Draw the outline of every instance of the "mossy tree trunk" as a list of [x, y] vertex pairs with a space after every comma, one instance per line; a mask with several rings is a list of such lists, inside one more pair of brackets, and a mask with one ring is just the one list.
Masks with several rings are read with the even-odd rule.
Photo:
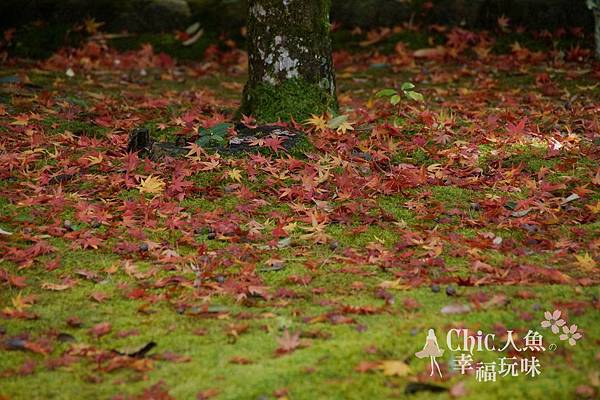
[[596, 53], [596, 59], [600, 61], [600, 7], [593, 10], [595, 19], [595, 33]]
[[587, 0], [587, 5], [589, 9], [593, 12], [595, 23], [595, 32], [596, 54], [596, 59], [600, 61], [600, 0]]
[[277, 120], [304, 120], [312, 114], [319, 114], [337, 107], [334, 70], [332, 64], [329, 13], [331, 0], [249, 0], [248, 25], [249, 78], [244, 91], [240, 112], [247, 115], [251, 114], [263, 122], [273, 122]]

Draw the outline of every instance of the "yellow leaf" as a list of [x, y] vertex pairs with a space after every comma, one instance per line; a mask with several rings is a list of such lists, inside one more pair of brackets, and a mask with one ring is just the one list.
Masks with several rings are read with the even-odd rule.
[[96, 22], [94, 18], [89, 18], [84, 21], [84, 23], [85, 31], [90, 34], [93, 35], [97, 33], [99, 27], [100, 27], [105, 24], [103, 23], [105, 22]]
[[396, 279], [398, 280], [390, 281], [383, 281], [377, 286], [384, 289], [386, 289], [405, 290], [410, 288], [410, 287], [406, 285], [401, 283], [401, 279]]
[[215, 169], [220, 166], [220, 161], [217, 159], [212, 159], [212, 160], [205, 162], [200, 163], [205, 166], [202, 169], [201, 167], [201, 171], [209, 171]]
[[595, 269], [596, 267], [596, 263], [594, 259], [587, 253], [583, 254], [585, 255], [575, 255], [576, 260], [577, 258], [577, 263], [579, 267], [583, 270], [587, 271], [591, 271]]
[[14, 309], [20, 312], [29, 307], [31, 307], [31, 304], [29, 303], [23, 298], [21, 293], [18, 293], [16, 296], [11, 299]]
[[593, 90], [597, 88], [598, 86], [598, 84], [593, 84], [595, 85], [585, 86], [576, 85], [577, 88], [583, 91]]
[[389, 360], [391, 361], [383, 361], [379, 368], [383, 370], [384, 375], [389, 376], [401, 376], [399, 377], [407, 376], [411, 371], [410, 367], [405, 363], [401, 361]]
[[140, 193], [145, 194], [143, 193], [153, 194], [157, 195], [163, 192], [165, 188], [165, 183], [160, 178], [150, 175], [146, 179], [141, 181], [140, 185], [138, 187]]
[[598, 200], [595, 205], [591, 204], [586, 205], [586, 206], [593, 214], [597, 214], [600, 213], [600, 200]]
[[12, 124], [10, 125], [25, 126], [29, 123], [29, 121], [30, 117], [28, 115], [24, 114], [19, 114], [21, 115], [16, 116], [14, 121], [10, 123]]
[[47, 282], [43, 282], [41, 286], [42, 289], [54, 291], [63, 291], [68, 289], [72, 287], [73, 285], [72, 283], [68, 283], [56, 284]]
[[346, 121], [340, 124], [336, 130], [336, 132], [344, 134], [348, 131], [350, 131], [354, 130], [352, 124]]
[[241, 171], [237, 169], [231, 169], [227, 174], [228, 177], [232, 180], [239, 182], [241, 182], [241, 177], [242, 179], [241, 172]]
[[99, 154], [99, 156], [95, 156], [89, 155], [91, 156], [86, 157], [90, 162], [89, 166], [97, 165], [98, 164], [102, 163], [103, 159], [103, 158], [102, 154]]
[[327, 123], [324, 117], [322, 116], [318, 116], [313, 114], [305, 123], [306, 124], [311, 125], [320, 131], [323, 131], [327, 129]]
[[293, 222], [284, 226], [283, 229], [289, 234], [295, 231], [297, 227], [297, 222]]

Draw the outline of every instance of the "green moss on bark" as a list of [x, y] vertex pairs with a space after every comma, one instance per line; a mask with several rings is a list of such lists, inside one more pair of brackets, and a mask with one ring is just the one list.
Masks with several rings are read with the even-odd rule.
[[245, 100], [240, 112], [244, 114], [255, 116], [259, 122], [274, 122], [278, 120], [287, 121], [293, 118], [297, 121], [302, 121], [314, 114], [321, 114], [325, 112], [338, 110], [336, 99], [316, 84], [309, 83], [301, 79], [289, 79], [278, 85], [272, 85], [265, 83], [260, 83], [253, 88], [246, 88], [244, 95]]

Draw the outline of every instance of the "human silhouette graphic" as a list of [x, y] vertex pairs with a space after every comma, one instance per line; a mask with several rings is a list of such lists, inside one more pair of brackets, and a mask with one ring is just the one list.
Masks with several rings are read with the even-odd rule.
[[440, 349], [438, 345], [437, 340], [435, 333], [433, 329], [429, 329], [424, 347], [421, 351], [415, 353], [416, 357], [421, 358], [430, 357], [431, 361], [431, 372], [430, 376], [433, 376], [434, 372], [434, 364], [440, 376], [441, 378], [442, 376], [439, 366], [435, 358], [442, 356], [445, 350]]

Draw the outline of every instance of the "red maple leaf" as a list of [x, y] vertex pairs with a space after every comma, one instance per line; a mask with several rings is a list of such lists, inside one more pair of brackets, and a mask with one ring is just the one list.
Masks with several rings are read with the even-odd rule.
[[85, 235], [87, 236], [82, 237], [74, 242], [73, 245], [75, 247], [79, 246], [83, 249], [93, 248], [94, 249], [98, 249], [98, 247], [102, 244], [102, 240], [96, 237], [89, 235]]
[[507, 125], [507, 133], [514, 136], [520, 136], [524, 134], [525, 132], [525, 126], [527, 122], [527, 117], [522, 118], [517, 124], [514, 124], [510, 122]]
[[247, 127], [251, 129], [253, 129], [257, 127], [256, 120], [254, 117], [250, 116], [242, 115], [241, 123]]
[[283, 142], [283, 138], [278, 136], [272, 135], [263, 140], [263, 147], [267, 147], [273, 151], [274, 152], [276, 152], [283, 148], [282, 144]]
[[277, 339], [279, 346], [276, 350], [276, 354], [284, 354], [289, 353], [297, 349], [301, 345], [300, 338], [300, 334], [296, 333], [290, 334], [290, 332], [286, 329], [281, 337]]
[[112, 329], [112, 327], [110, 323], [106, 322], [102, 322], [102, 323], [97, 324], [94, 326], [89, 330], [89, 334], [95, 337], [96, 339], [105, 335], [109, 333]]
[[285, 224], [286, 223], [279, 223], [276, 228], [273, 229], [272, 234], [274, 238], [283, 238], [288, 236], [288, 232], [284, 230]]

